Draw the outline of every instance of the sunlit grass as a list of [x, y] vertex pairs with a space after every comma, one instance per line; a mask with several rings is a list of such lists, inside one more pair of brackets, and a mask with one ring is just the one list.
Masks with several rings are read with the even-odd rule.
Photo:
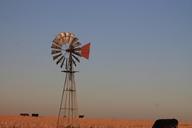
[[[0, 116], [0, 128], [56, 128], [56, 124], [57, 118], [55, 117], [31, 117], [13, 116]], [[84, 118], [86, 119], [79, 119], [80, 127], [83, 128], [151, 128], [153, 124], [154, 121], [152, 120], [126, 120], [108, 119], [88, 119]], [[179, 128], [192, 128], [192, 124], [187, 123], [179, 122]]]

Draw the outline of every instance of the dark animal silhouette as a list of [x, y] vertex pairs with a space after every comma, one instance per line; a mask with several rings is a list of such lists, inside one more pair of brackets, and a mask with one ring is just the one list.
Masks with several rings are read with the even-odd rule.
[[178, 126], [178, 120], [176, 119], [160, 119], [156, 120], [152, 127], [153, 128], [177, 128]]
[[84, 118], [84, 115], [79, 115], [79, 118]]
[[32, 117], [38, 117], [39, 115], [40, 114], [32, 113]]
[[20, 113], [20, 116], [29, 116], [29, 114], [27, 113]]

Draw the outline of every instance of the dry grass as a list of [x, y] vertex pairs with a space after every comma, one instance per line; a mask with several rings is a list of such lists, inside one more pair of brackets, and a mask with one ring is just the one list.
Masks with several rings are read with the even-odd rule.
[[[0, 128], [56, 128], [56, 122], [57, 118], [55, 117], [31, 117], [13, 116], [0, 116]], [[81, 119], [79, 120], [81, 128], [151, 128], [153, 124], [154, 121], [150, 120], [123, 120], [105, 119]], [[179, 128], [192, 128], [192, 124], [187, 123], [179, 122]]]

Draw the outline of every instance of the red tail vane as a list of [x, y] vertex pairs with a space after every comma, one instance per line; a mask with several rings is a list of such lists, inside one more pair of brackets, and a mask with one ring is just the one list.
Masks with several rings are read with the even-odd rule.
[[89, 43], [87, 44], [85, 44], [85, 45], [81, 47], [81, 56], [87, 59], [89, 59], [90, 45], [92, 44]]

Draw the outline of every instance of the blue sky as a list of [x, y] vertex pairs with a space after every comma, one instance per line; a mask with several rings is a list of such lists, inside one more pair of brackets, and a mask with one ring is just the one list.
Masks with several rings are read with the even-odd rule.
[[20, 0], [16, 1], [10, 0], [0, 0], [0, 7], [0, 99], [0, 115], [13, 114], [17, 114], [21, 112], [37, 112], [43, 115], [56, 115], [58, 112], [58, 108], [65, 75], [61, 73], [59, 67], [52, 61], [51, 54], [51, 42], [59, 32], [71, 32], [75, 33], [82, 43], [92, 42], [90, 60], [82, 59], [77, 68], [80, 72], [76, 76], [76, 80], [78, 92], [79, 113], [84, 114], [88, 117], [97, 118], [118, 118], [147, 119], [166, 118], [173, 117], [184, 120], [191, 120], [192, 96], [192, 49], [192, 1], [188, 0], [130, 0], [92, 1], [86, 0], [78, 1], [46, 0], [38, 1]]

